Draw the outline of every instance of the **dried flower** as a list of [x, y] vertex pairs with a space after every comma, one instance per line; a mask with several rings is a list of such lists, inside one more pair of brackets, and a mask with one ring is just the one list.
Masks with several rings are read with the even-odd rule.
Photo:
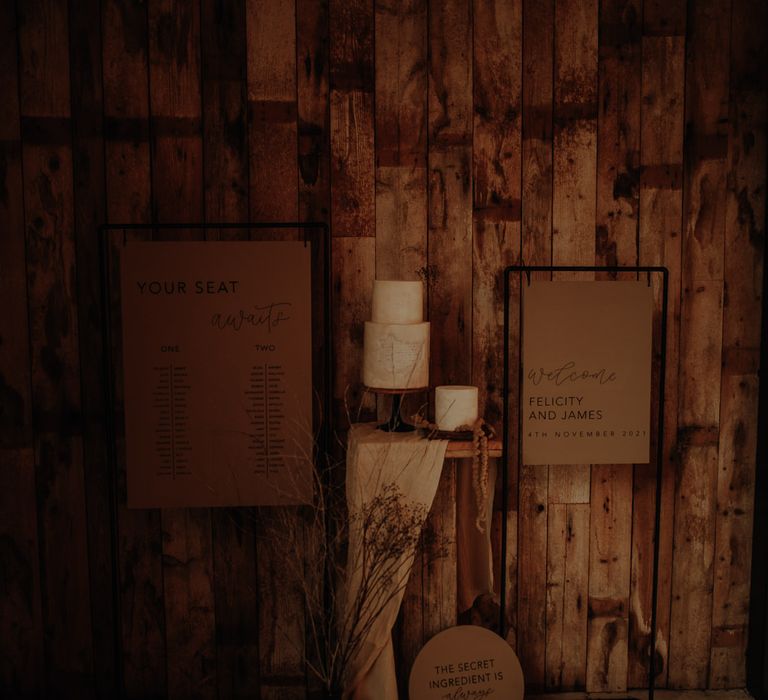
[[400, 596], [407, 584], [412, 556], [420, 542], [433, 558], [445, 556], [448, 543], [430, 531], [422, 532], [422, 525], [428, 514], [426, 505], [408, 501], [395, 483], [383, 484], [375, 496], [354, 513], [347, 513], [339, 465], [321, 474], [315, 471], [315, 505], [301, 509], [303, 518], [296, 518], [288, 509], [277, 509], [261, 531], [261, 536], [272, 547], [278, 546], [287, 553], [291, 579], [296, 582], [305, 605], [308, 631], [305, 657], [308, 667], [320, 681], [328, 694], [340, 693], [351, 680], [346, 674], [377, 619], [390, 602]]

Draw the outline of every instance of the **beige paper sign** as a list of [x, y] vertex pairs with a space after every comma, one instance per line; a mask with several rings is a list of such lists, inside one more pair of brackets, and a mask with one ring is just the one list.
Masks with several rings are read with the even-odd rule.
[[310, 280], [310, 249], [301, 242], [128, 242], [121, 258], [124, 386], [128, 507], [179, 507], [289, 504], [307, 502], [311, 497], [312, 405]]
[[645, 281], [550, 282], [534, 281], [523, 290], [523, 377], [522, 398], [523, 460], [524, 464], [620, 464], [645, 463], [649, 462], [651, 381], [652, 291]]
[[502, 700], [522, 700], [524, 693], [524, 684], [522, 670], [516, 655], [506, 641], [488, 629], [472, 625], [466, 625], [447, 629], [437, 634], [426, 644], [417, 657], [412, 668], [409, 680], [409, 697], [421, 700], [481, 700], [488, 698]]

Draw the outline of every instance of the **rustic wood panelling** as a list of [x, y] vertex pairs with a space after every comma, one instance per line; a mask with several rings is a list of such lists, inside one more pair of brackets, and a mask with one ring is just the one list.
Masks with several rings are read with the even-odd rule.
[[[298, 218], [299, 195], [297, 79], [296, 2], [278, 3], [265, 0], [248, 0], [246, 4], [250, 164], [250, 216], [255, 221], [294, 221]], [[258, 646], [261, 696], [265, 698], [298, 698], [304, 696], [305, 672], [302, 656], [305, 634], [302, 603], [284, 553], [277, 551], [267, 540], [259, 539], [256, 561], [258, 616]], [[268, 509], [260, 509], [257, 520], [260, 529], [272, 515]], [[293, 232], [274, 231], [272, 238], [292, 238]], [[288, 512], [285, 517], [298, 518], [298, 512]]]
[[351, 423], [375, 418], [375, 398], [370, 392], [363, 390], [361, 383], [362, 375], [363, 323], [371, 319], [371, 301], [370, 294], [359, 293], [359, 290], [372, 290], [375, 273], [375, 241], [370, 237], [345, 237], [333, 240], [333, 245], [334, 355], [337, 359], [334, 377], [334, 418], [337, 429], [344, 429]]
[[[102, 60], [106, 159], [105, 170], [107, 221], [113, 223], [148, 223], [151, 219], [151, 167], [149, 133], [148, 48], [146, 7], [119, 0], [110, 0], [102, 4]], [[162, 566], [162, 538], [160, 510], [130, 510], [125, 507], [126, 497], [125, 467], [122, 462], [118, 465], [116, 490], [118, 543], [117, 562], [120, 598], [119, 609], [122, 684], [128, 697], [163, 697], [166, 692], [166, 656]], [[117, 353], [115, 361], [120, 362], [120, 331], [118, 323], [113, 323], [113, 351]], [[121, 406], [122, 386], [118, 376], [115, 388], [115, 411]]]
[[[374, 89], [374, 6], [371, 0], [342, 1], [329, 0], [329, 87], [331, 212], [329, 218], [333, 237], [372, 238], [375, 234], [375, 182], [373, 97]], [[335, 359], [334, 417], [336, 426], [343, 429], [352, 421], [371, 418], [376, 409], [375, 397], [361, 388], [363, 323], [370, 318], [370, 295], [375, 275], [375, 239], [368, 243], [334, 240], [333, 253], [334, 353]]]
[[375, 236], [374, 95], [374, 0], [330, 0], [330, 96], [332, 201], [330, 223], [334, 236]]
[[[329, 15], [327, 2], [314, 2], [310, 0], [298, 0], [296, 7], [297, 85], [299, 191], [298, 218], [305, 221], [329, 221], [331, 185], [330, 179], [329, 50]], [[312, 296], [313, 312], [313, 374], [318, 397], [323, 396], [326, 389], [333, 392], [333, 387], [326, 387], [323, 369], [323, 359], [326, 352], [332, 352], [333, 346], [328, 347], [324, 335], [324, 304], [326, 292], [322, 275], [314, 275]], [[312, 625], [306, 624], [305, 637], [310, 662], [316, 664], [316, 641], [312, 637]], [[320, 696], [320, 680], [310, 671], [307, 675], [306, 689], [309, 696]], [[319, 259], [324, 255], [322, 246], [313, 246], [313, 264], [316, 271], [324, 265], [333, 265], [331, 260]], [[308, 559], [305, 563], [306, 574], [314, 576], [318, 564]], [[316, 577], [314, 582], [319, 600], [322, 585], [321, 577]], [[306, 539], [321, 537], [323, 533], [307, 530]]]
[[[375, 75], [375, 276], [379, 279], [426, 280], [428, 235], [427, 218], [427, 141], [428, 29], [426, 0], [410, 0], [406, 2], [376, 2], [374, 19]], [[452, 563], [445, 558], [436, 561], [433, 552], [418, 550], [404, 594], [403, 612], [395, 632], [398, 655], [399, 686], [401, 694], [407, 695], [407, 671], [425, 641], [441, 628], [437, 626], [456, 613], [455, 585], [452, 594], [442, 585], [446, 578], [455, 580], [455, 557]], [[452, 469], [446, 471], [439, 491], [440, 497], [427, 525], [436, 536], [445, 537], [447, 528], [453, 530], [455, 511], [447, 495], [455, 488]], [[403, 408], [403, 415], [414, 413], [425, 402], [426, 394], [418, 394], [407, 398]], [[378, 410], [388, 412], [390, 403], [380, 397]], [[427, 310], [427, 299], [425, 294], [425, 319]]]
[[474, 114], [473, 143], [473, 171], [472, 382], [480, 389], [480, 403], [486, 420], [497, 425], [501, 422], [503, 405], [503, 368], [500, 360], [503, 349], [503, 286], [498, 271], [519, 261], [521, 219], [522, 27], [522, 3], [490, 3], [477, 1], [474, 5], [474, 39], [473, 92]]
[[329, 111], [329, 21], [327, 1], [297, 0], [297, 79], [299, 158], [299, 213], [302, 220], [328, 221], [330, 208]]
[[[333, 237], [333, 418], [341, 440], [348, 422], [371, 418], [377, 402], [360, 384], [363, 322], [369, 319], [373, 277], [424, 279], [432, 331], [431, 382], [478, 384], [484, 414], [501, 429], [502, 268], [508, 264], [664, 265], [670, 270], [657, 639], [650, 639], [656, 465], [524, 466], [511, 459], [507, 522], [497, 510], [491, 525], [497, 577], [502, 527], [507, 526], [507, 620], [531, 690], [622, 690], [645, 685], [649, 654], [655, 650], [660, 686], [731, 688], [745, 683], [764, 245], [766, 159], [766, 9], [759, 0], [515, 0], [511, 2], [403, 0], [195, 0], [31, 1], [3, 4], [0, 13], [0, 612], [0, 694], [303, 698], [318, 694], [302, 658], [306, 635], [302, 605], [286, 570], [285, 555], [258, 539], [269, 509], [127, 510], [124, 465], [107, 470], [105, 418], [121, 406], [119, 376], [114, 406], [104, 406], [97, 225], [108, 222], [328, 220]], [[457, 620], [457, 539], [444, 559], [419, 551], [394, 634], [400, 688], [423, 642]], [[427, 527], [437, 536], [455, 537], [459, 461], [446, 466]], [[655, 329], [661, 326], [661, 285], [653, 278]], [[519, 361], [519, 327], [512, 314], [512, 369]], [[524, 292], [516, 278], [511, 289], [513, 310]], [[659, 379], [659, 337], [654, 344], [654, 378]], [[120, 323], [111, 337], [119, 366]], [[210, 230], [208, 238], [246, 236]]]
[[553, 586], [548, 586], [547, 577], [548, 551], [548, 512], [547, 493], [548, 471], [546, 466], [520, 465], [518, 539], [518, 571], [526, 573], [519, 575], [517, 624], [518, 652], [526, 678], [526, 685], [534, 692], [543, 690], [546, 684], [546, 664], [551, 655], [547, 655], [547, 626], [551, 595], [558, 595]]
[[472, 15], [469, 0], [449, 0], [429, 9], [428, 120], [428, 249], [429, 263], [427, 284], [431, 339], [436, 347], [451, 348], [446, 354], [430, 353], [430, 382], [434, 384], [466, 384], [470, 378], [472, 339], [472, 272], [467, 263], [472, 260], [472, 142], [472, 59], [466, 48], [472, 43]]
[[[241, 0], [204, 0], [201, 4], [201, 23], [211, 30], [202, 33], [201, 48], [204, 201], [206, 222], [243, 222], [249, 219], [249, 178], [247, 110], [245, 3]], [[213, 561], [213, 583], [215, 603], [216, 677], [219, 695], [234, 698], [255, 696], [259, 690], [259, 657], [255, 522], [252, 510], [223, 508], [211, 510]], [[208, 230], [208, 237], [248, 239], [248, 231]]]
[[244, 0], [201, 0], [201, 24], [209, 29], [201, 34], [201, 62], [205, 213], [206, 220], [214, 222], [240, 222], [248, 220], [249, 184], [246, 61], [246, 20]]
[[[637, 264], [639, 203], [642, 3], [637, 0], [619, 0], [600, 3], [599, 14], [599, 61], [595, 264], [609, 266], [631, 266]], [[590, 501], [592, 505], [590, 527], [587, 674], [586, 685], [588, 691], [624, 691], [627, 686], [630, 573], [630, 558], [624, 554], [631, 549], [632, 510], [624, 505], [632, 502], [633, 471], [629, 465], [596, 465], [592, 467]], [[598, 279], [623, 278], [627, 276], [608, 273], [596, 275]]]
[[550, 503], [547, 512], [547, 564], [546, 651], [546, 684], [548, 688], [583, 688], [585, 684], [586, 662], [586, 593], [588, 583], [587, 566], [589, 552], [590, 512], [587, 504]]
[[[297, 5], [297, 25], [296, 29], [299, 195], [299, 220], [328, 222], [330, 209], [330, 118], [328, 106], [329, 98], [329, 19], [327, 2], [317, 2], [313, 0], [298, 0]], [[323, 361], [326, 351], [324, 304], [325, 293], [322, 276], [319, 272], [313, 279], [312, 303], [313, 317], [313, 368], [315, 387], [318, 396], [323, 396], [325, 391]], [[332, 263], [325, 260], [322, 246], [313, 246], [313, 269], [321, 271], [323, 265]]]
[[[596, 264], [596, 221], [598, 94], [598, 2], [555, 1], [553, 179], [552, 214], [552, 264]], [[549, 470], [548, 499], [551, 507], [566, 504], [566, 527], [548, 532], [548, 550], [555, 548], [554, 539], [565, 537], [565, 542], [559, 545], [564, 550], [565, 562], [561, 570], [547, 571], [547, 585], [558, 589], [562, 598], [559, 606], [547, 608], [547, 672], [554, 675], [548, 686], [567, 689], [582, 689], [586, 686], [589, 582], [589, 510], [590, 490], [590, 465], [550, 465]], [[591, 273], [559, 273], [557, 279], [590, 279]]]
[[725, 234], [722, 358], [716, 525], [711, 650], [708, 686], [718, 688], [740, 687], [747, 681], [743, 661], [746, 654], [754, 503], [755, 460], [757, 440], [756, 425], [760, 347], [761, 281], [763, 273], [765, 237], [766, 125], [768, 118], [763, 67], [768, 56], [763, 28], [768, 21], [766, 3], [734, 0], [732, 8], [728, 152]]
[[[414, 0], [410, 2], [376, 2], [374, 22], [375, 26], [375, 193], [376, 275], [378, 279], [399, 279], [410, 280], [427, 279], [427, 171], [426, 167], [427, 125], [427, 0]], [[424, 404], [426, 393], [405, 397], [402, 415], [412, 415]], [[382, 419], [390, 413], [389, 397], [378, 397], [378, 408]], [[424, 309], [426, 319], [427, 299], [425, 294]]]
[[[80, 345], [80, 377], [83, 420], [83, 454], [86, 507], [90, 522], [111, 522], [113, 518], [112, 475], [108, 465], [108, 452], [103, 384], [101, 310], [98, 227], [106, 218], [103, 117], [103, 92], [100, 25], [93, 23], [100, 13], [100, 2], [90, 1], [70, 3], [69, 29], [72, 45], [70, 56], [73, 169], [73, 190], [77, 277], [78, 326]], [[116, 658], [114, 642], [117, 622], [114, 601], [115, 573], [112, 560], [114, 541], [112, 528], [88, 528], [88, 544], [94, 659], [94, 666], [101, 671], [96, 677], [96, 693], [107, 694], [116, 683]]]
[[40, 692], [43, 679], [43, 636], [36, 508], [34, 439], [32, 423], [31, 376], [25, 260], [25, 231], [19, 108], [16, 14], [13, 4], [7, 3], [0, 8], [0, 91], [5, 97], [0, 104], [0, 218], [4, 222], [0, 240], [0, 297], [8, 302], [0, 304], [0, 465], [2, 484], [0, 491], [0, 567], [5, 573], [3, 591], [0, 603], [0, 685], [9, 695], [34, 695]]
[[[521, 240], [522, 74], [522, 2], [505, 3], [474, 1], [473, 6], [473, 152], [472, 175], [473, 180], [472, 363], [471, 383], [478, 386], [480, 411], [487, 421], [500, 427], [503, 417], [504, 288], [498, 270], [519, 261]], [[507, 526], [506, 603], [505, 617], [508, 627], [507, 639], [515, 647], [517, 623], [517, 550], [516, 527], [508, 527], [516, 519], [518, 498], [517, 464], [514, 459], [508, 466], [513, 476], [507, 496], [510, 509], [506, 515], [501, 510], [501, 485], [495, 495], [495, 509], [490, 524], [497, 564], [494, 575], [495, 589], [499, 592], [501, 573], [501, 529]], [[461, 536], [467, 529], [460, 526], [458, 530], [458, 572], [460, 580], [472, 582], [478, 575], [469, 570], [472, 559], [461, 551], [461, 546], [472, 547], [472, 542], [463, 543]], [[471, 479], [459, 479], [457, 485], [458, 499], [472, 503]], [[517, 347], [518, 328], [516, 324], [511, 331], [510, 345]], [[517, 426], [517, 411], [513, 410], [507, 418], [511, 426]], [[460, 509], [456, 518], [471, 518], [471, 513]], [[470, 464], [464, 464], [463, 473], [470, 474]], [[515, 372], [511, 391], [517, 392]]]
[[69, 62], [70, 48], [67, 3], [38, 1], [18, 5], [19, 84], [22, 132], [22, 156], [30, 347], [35, 466], [45, 668], [44, 681], [49, 688], [63, 687], [82, 693], [92, 682], [94, 672], [83, 452], [74, 217]]
[[457, 618], [457, 595], [456, 582], [457, 578], [456, 525], [456, 469], [466, 467], [463, 460], [449, 460], [445, 466], [432, 507], [424, 527], [428, 540], [434, 543], [424, 546], [422, 596], [421, 604], [423, 619], [423, 644], [439, 632], [456, 624]]
[[[656, 657], [657, 683], [662, 686], [666, 683], [668, 667], [674, 497], [678, 460], [677, 440], [678, 386], [677, 358], [679, 350], [682, 218], [682, 193], [684, 78], [684, 2], [644, 3], [642, 52], [643, 90], [641, 113], [640, 262], [645, 265], [664, 265], [669, 271], [669, 306], [667, 318], [667, 361], [665, 387], [662, 475], [662, 487], [659, 578], [658, 587]], [[647, 683], [650, 648], [653, 548], [653, 515], [656, 503], [656, 457], [650, 465], [635, 465], [634, 486], [628, 687], [638, 687]], [[654, 288], [654, 327], [659, 329], [661, 320], [661, 287], [657, 281]], [[654, 356], [658, 361], [660, 342], [657, 334], [654, 340]], [[652, 415], [653, 426], [659, 421], [654, 403]], [[655, 441], [651, 447], [655, 456]]]
[[[472, 4], [469, 0], [449, 0], [429, 7], [428, 19], [427, 106], [427, 292], [431, 337], [429, 342], [453, 350], [447, 355], [430, 354], [430, 381], [432, 385], [468, 383], [471, 374], [472, 322], [472, 259], [472, 57], [465, 47], [471, 45], [473, 33]], [[451, 537], [446, 556], [435, 560], [434, 553], [425, 552], [422, 583], [423, 644], [442, 629], [457, 623], [456, 583], [457, 579], [455, 530], [456, 514], [456, 469], [467, 467], [455, 460], [446, 464], [428, 524], [440, 538]]]
[[115, 223], [147, 223], [151, 221], [150, 205], [152, 180], [151, 173], [149, 134], [148, 44], [146, 7], [126, 0], [106, 0], [102, 5], [102, 66], [104, 98], [105, 142], [108, 221]]
[[249, 119], [250, 219], [254, 221], [295, 220], [297, 213], [298, 183], [297, 150], [296, 59], [295, 2], [276, 3], [265, 0], [246, 0], [247, 51], [247, 88]]
[[148, 5], [149, 106], [153, 175], [153, 216], [159, 222], [178, 221], [179, 212], [184, 212], [186, 220], [201, 221], [203, 212], [202, 123], [200, 50], [200, 0], [189, 3], [176, 0], [152, 0]]
[[686, 50], [686, 159], [684, 164], [681, 315], [680, 338], [678, 438], [681, 466], [676, 495], [669, 668], [668, 682], [673, 687], [707, 687], [712, 631], [715, 529], [716, 523], [723, 317], [723, 281], [728, 142], [729, 48], [730, 4], [710, 2], [692, 5], [688, 18]]
[[[179, 2], [175, 0], [158, 0], [148, 4], [149, 105], [153, 172], [153, 217], [161, 223], [178, 220], [178, 212], [184, 212], [187, 221], [201, 221], [204, 215], [203, 194], [201, 69], [199, 36], [200, 30], [200, 4]], [[213, 579], [213, 560], [210, 509], [164, 509], [161, 516], [162, 530], [163, 577], [166, 643], [167, 696], [209, 698], [216, 695], [215, 621]], [[184, 232], [165, 232], [162, 237], [182, 237]]]
[[375, 26], [375, 79], [376, 245], [376, 276], [381, 279], [417, 279], [424, 276], [427, 262], [427, 173], [426, 169], [427, 109], [427, 3], [423, 0], [413, 0], [407, 3], [393, 2], [376, 3]]
[[[522, 157], [521, 185], [522, 189], [521, 215], [522, 221], [521, 241], [522, 261], [531, 265], [548, 265], [552, 263], [552, 202], [553, 168], [554, 31], [555, 3], [523, 0]], [[517, 622], [517, 650], [525, 670], [527, 687], [541, 692], [546, 687], [547, 649], [547, 611], [550, 606], [550, 596], [558, 594], [556, 589], [547, 587], [548, 466], [518, 466], [518, 573], [518, 596], [515, 602]], [[519, 342], [512, 347], [511, 370], [520, 363]], [[519, 303], [520, 290], [516, 288], [512, 304]]]

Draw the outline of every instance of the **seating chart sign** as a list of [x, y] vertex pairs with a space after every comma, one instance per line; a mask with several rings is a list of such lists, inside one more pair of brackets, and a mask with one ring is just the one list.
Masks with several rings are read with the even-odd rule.
[[312, 408], [310, 250], [303, 242], [226, 242], [127, 242], [121, 257], [124, 391], [128, 506], [137, 508], [303, 504], [312, 498]]
[[652, 291], [646, 281], [599, 281], [589, 282], [533, 281], [524, 290], [523, 301], [522, 454], [524, 464], [632, 464], [649, 462], [650, 438], [652, 323]]

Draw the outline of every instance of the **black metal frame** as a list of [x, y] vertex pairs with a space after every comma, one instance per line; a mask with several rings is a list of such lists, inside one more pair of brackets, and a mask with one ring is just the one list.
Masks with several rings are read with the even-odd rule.
[[[616, 274], [620, 273], [643, 274], [661, 273], [663, 278], [658, 404], [655, 511], [653, 541], [653, 571], [648, 681], [648, 698], [653, 700], [656, 672], [656, 639], [658, 588], [659, 540], [664, 442], [664, 416], [666, 353], [669, 273], [667, 267], [651, 266], [620, 267], [616, 266], [540, 266], [514, 265], [504, 268], [504, 296], [503, 415], [502, 478], [502, 498], [503, 522], [501, 547], [500, 616], [499, 628], [502, 636], [506, 635], [506, 561], [507, 539], [506, 517], [509, 509], [509, 461], [510, 451], [509, 418], [510, 369], [509, 365], [510, 297], [510, 281], [512, 273], [519, 273], [521, 280], [520, 290], [524, 273], [530, 285], [530, 272], [586, 272]], [[522, 412], [518, 410], [518, 425], [517, 460], [518, 468], [522, 461]], [[518, 318], [522, 331], [522, 291], [518, 307]], [[521, 381], [519, 382], [517, 400], [519, 405]], [[519, 362], [516, 371], [520, 372], [522, 366]]]
[[[118, 534], [117, 529], [117, 491], [116, 484], [117, 452], [114, 420], [111, 416], [114, 407], [114, 384], [115, 374], [112, 353], [112, 322], [110, 306], [109, 236], [116, 231], [122, 231], [124, 236], [127, 231], [167, 231], [246, 230], [291, 229], [304, 231], [304, 245], [310, 242], [311, 232], [320, 232], [322, 239], [323, 267], [323, 327], [324, 343], [323, 374], [324, 380], [320, 426], [318, 461], [327, 457], [332, 443], [332, 425], [333, 359], [331, 299], [331, 247], [332, 243], [328, 224], [324, 222], [275, 222], [205, 223], [190, 223], [142, 224], [105, 224], [98, 227], [98, 234], [101, 293], [101, 318], [103, 339], [102, 368], [106, 406], [111, 415], [106, 421], [107, 441], [107, 454], [111, 495], [111, 513], [112, 565], [113, 571], [117, 571]], [[123, 689], [122, 664], [120, 653], [122, 632], [118, 615], [114, 644], [119, 689]], [[119, 583], [115, 575], [113, 579], [113, 604], [116, 611], [119, 606]]]
[[763, 298], [761, 334], [759, 397], [758, 401], [754, 515], [753, 527], [752, 560], [747, 651], [746, 655], [747, 689], [754, 698], [768, 698], [768, 561], [765, 554], [768, 549], [768, 534], [764, 525], [768, 520], [768, 471], [765, 467], [768, 462], [768, 343], [768, 301], [768, 247], [764, 252]]

